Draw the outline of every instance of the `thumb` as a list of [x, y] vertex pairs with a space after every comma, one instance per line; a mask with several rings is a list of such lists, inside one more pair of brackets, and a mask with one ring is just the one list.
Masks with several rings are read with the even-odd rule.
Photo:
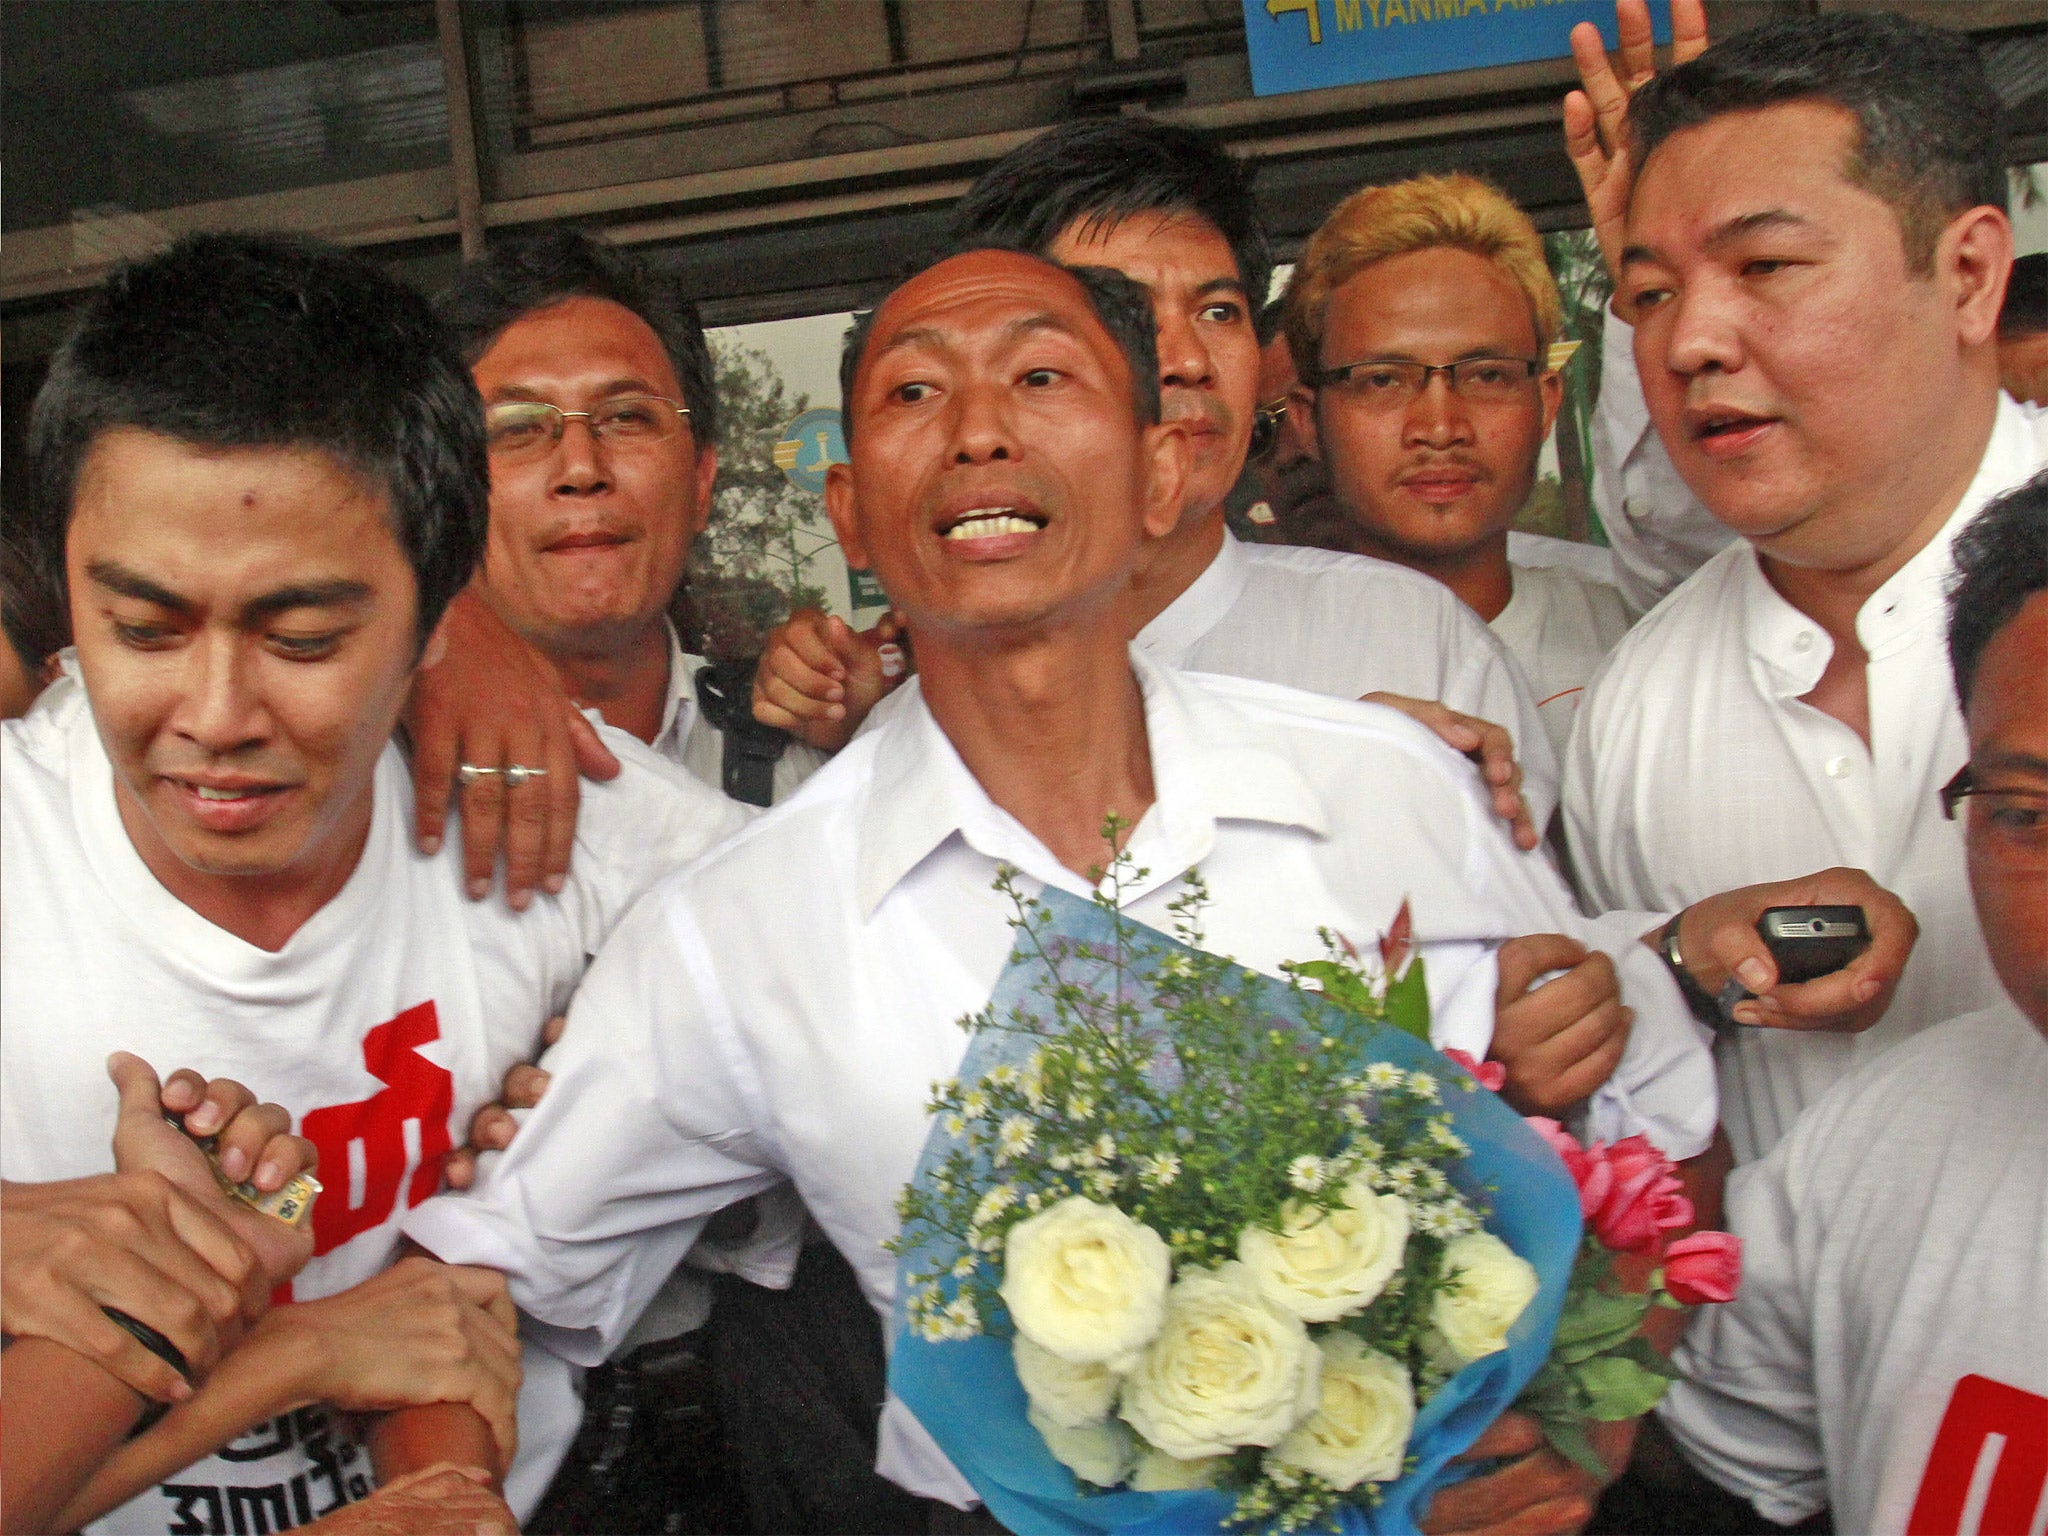
[[141, 1114], [153, 1120], [161, 1117], [161, 1081], [151, 1065], [135, 1054], [117, 1050], [107, 1059], [107, 1072], [119, 1095], [119, 1115], [124, 1119]]

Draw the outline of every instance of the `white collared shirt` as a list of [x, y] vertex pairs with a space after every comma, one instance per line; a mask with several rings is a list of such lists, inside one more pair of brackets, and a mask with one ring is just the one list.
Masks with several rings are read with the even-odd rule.
[[[665, 623], [669, 644], [668, 697], [659, 729], [650, 744], [657, 753], [688, 770], [697, 780], [722, 793], [723, 732], [707, 718], [697, 696], [697, 672], [707, 665], [706, 659], [686, 652], [672, 623]], [[786, 745], [773, 770], [773, 799], [779, 802], [822, 765], [826, 755], [792, 738]]]
[[[928, 1133], [931, 1084], [957, 1070], [969, 1038], [955, 1021], [986, 1004], [1012, 944], [1007, 903], [991, 888], [999, 863], [1077, 894], [1089, 889], [981, 789], [910, 684], [904, 700], [793, 797], [641, 902], [579, 989], [564, 1039], [545, 1060], [553, 1086], [513, 1146], [470, 1197], [441, 1197], [414, 1212], [407, 1231], [439, 1255], [501, 1268], [542, 1338], [575, 1360], [599, 1359], [715, 1210], [787, 1175], [886, 1320], [894, 1286], [895, 1203]], [[1129, 837], [1131, 860], [1152, 874], [1123, 893], [1133, 918], [1169, 931], [1181, 873], [1199, 864], [1213, 898], [1202, 919], [1207, 946], [1263, 972], [1322, 953], [1319, 926], [1370, 941], [1410, 899], [1418, 948], [1427, 958], [1437, 1040], [1483, 1054], [1492, 1032], [1498, 943], [1534, 931], [1588, 932], [1545, 859], [1512, 848], [1468, 763], [1395, 711], [1238, 680], [1177, 674], [1133, 656], [1144, 699], [1157, 800]], [[1652, 1129], [1681, 1157], [1703, 1148], [1715, 1121], [1711, 1066], [1654, 954], [1637, 944], [1619, 962], [1643, 1000], [1625, 1060], [1589, 1110], [1594, 1135]], [[884, 1416], [880, 1471], [918, 1493], [966, 1503], [968, 1488], [899, 1407]]]
[[1433, 701], [1508, 729], [1522, 767], [1524, 795], [1537, 828], [1545, 827], [1557, 802], [1557, 764], [1534, 699], [1498, 640], [1468, 607], [1438, 581], [1389, 562], [1363, 556], [1282, 545], [1245, 545], [1226, 532], [1219, 554], [1202, 575], [1138, 634], [1136, 647], [1165, 666], [1269, 682], [1353, 701], [1375, 690]]
[[1576, 873], [1592, 909], [1668, 914], [1721, 891], [1842, 866], [1861, 868], [1910, 906], [1921, 926], [1918, 943], [1885, 1018], [1861, 1036], [1738, 1028], [1719, 1043], [1723, 1117], [1739, 1161], [1764, 1155], [1805, 1107], [1858, 1062], [1937, 1021], [2001, 998], [1979, 930], [1965, 877], [1962, 826], [1943, 819], [1936, 793], [1969, 755], [1948, 661], [1946, 589], [1953, 538], [1990, 498], [2027, 480], [2048, 457], [2026, 415], [2004, 398], [1977, 475], [1944, 528], [1864, 603], [1856, 632], [1869, 658], [1870, 747], [1849, 727], [1805, 702], [1832, 656], [1829, 635], [1774, 590], [1746, 540], [1723, 550], [1624, 638], [1587, 694], [1568, 753], [1564, 812]]

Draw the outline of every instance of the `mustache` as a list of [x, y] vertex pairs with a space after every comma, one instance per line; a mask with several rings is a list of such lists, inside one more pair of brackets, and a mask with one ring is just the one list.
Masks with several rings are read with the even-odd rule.
[[640, 531], [637, 526], [609, 516], [582, 514], [551, 518], [536, 531], [532, 540], [534, 547], [544, 548], [567, 537], [598, 535], [619, 538], [635, 537]]

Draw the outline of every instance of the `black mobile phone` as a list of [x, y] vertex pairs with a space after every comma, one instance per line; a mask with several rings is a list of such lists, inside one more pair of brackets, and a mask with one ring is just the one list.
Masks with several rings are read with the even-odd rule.
[[1857, 906], [1793, 906], [1767, 909], [1758, 920], [1757, 929], [1776, 961], [1780, 983], [1803, 982], [1844, 968], [1872, 942], [1863, 909]]

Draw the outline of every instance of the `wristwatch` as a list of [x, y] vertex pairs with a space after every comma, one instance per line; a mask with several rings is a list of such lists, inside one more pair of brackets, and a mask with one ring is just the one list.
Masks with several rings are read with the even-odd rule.
[[1683, 910], [1665, 925], [1658, 947], [1658, 952], [1673, 976], [1692, 1015], [1710, 1028], [1721, 1029], [1727, 1021], [1718, 1004], [1693, 977], [1679, 950], [1679, 931]]

